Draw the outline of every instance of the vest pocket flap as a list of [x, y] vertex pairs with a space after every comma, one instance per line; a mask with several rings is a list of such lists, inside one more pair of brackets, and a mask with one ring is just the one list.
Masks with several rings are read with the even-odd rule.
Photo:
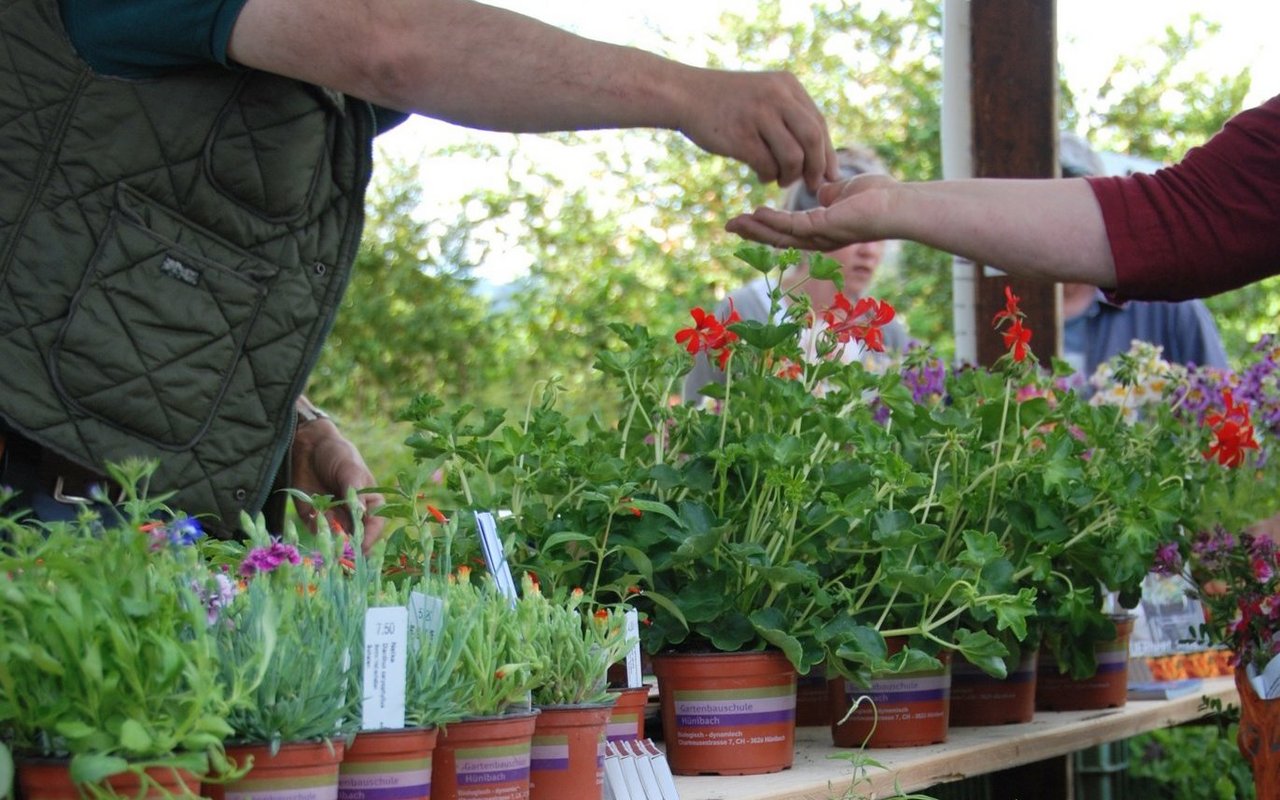
[[239, 362], [243, 344], [266, 294], [263, 286], [205, 254], [222, 252], [223, 244], [202, 248], [199, 231], [185, 230], [181, 246], [141, 224], [136, 217], [115, 213], [50, 354], [50, 374], [64, 399], [82, 412], [137, 435], [164, 449], [189, 448], [203, 435]]

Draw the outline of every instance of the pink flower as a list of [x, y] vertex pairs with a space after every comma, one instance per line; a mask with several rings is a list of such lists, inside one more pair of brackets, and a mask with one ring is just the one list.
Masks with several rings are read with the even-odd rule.
[[240, 575], [247, 578], [259, 573], [269, 573], [273, 571], [286, 561], [295, 565], [300, 564], [302, 560], [298, 550], [293, 546], [275, 540], [270, 546], [251, 549], [240, 566]]
[[1261, 583], [1265, 583], [1271, 580], [1274, 575], [1273, 567], [1269, 561], [1262, 558], [1256, 557], [1251, 560], [1251, 567], [1255, 579]]

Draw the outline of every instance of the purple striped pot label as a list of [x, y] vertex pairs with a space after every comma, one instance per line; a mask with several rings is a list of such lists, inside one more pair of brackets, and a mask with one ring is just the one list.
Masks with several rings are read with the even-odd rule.
[[948, 696], [951, 682], [949, 670], [941, 673], [914, 673], [895, 676], [891, 678], [873, 678], [869, 689], [865, 689], [850, 681], [845, 681], [846, 697], [851, 701], [859, 697], [867, 696], [878, 705], [898, 703], [935, 701], [945, 700]]
[[614, 713], [606, 727], [606, 735], [608, 742], [638, 739], [638, 734], [641, 716], [637, 713]]
[[1128, 641], [1119, 643], [1105, 645], [1095, 649], [1095, 653], [1098, 664], [1097, 674], [1121, 672], [1127, 669], [1128, 661]]
[[[1097, 663], [1096, 675], [1107, 674], [1125, 671], [1128, 665], [1129, 653], [1127, 640], [1123, 641], [1108, 642], [1095, 645], [1095, 656]], [[1041, 658], [1040, 672], [1054, 676], [1060, 675], [1057, 662], [1051, 654], [1044, 654]]]
[[789, 684], [781, 686], [770, 686], [731, 690], [692, 690], [675, 692], [673, 705], [677, 726], [683, 728], [717, 728], [785, 723], [795, 719], [795, 695], [793, 686]]
[[338, 800], [413, 800], [430, 797], [431, 779], [431, 757], [419, 757], [397, 761], [343, 762], [338, 783]]
[[455, 771], [457, 787], [498, 785], [525, 780], [529, 777], [531, 757], [531, 742], [523, 742], [512, 745], [460, 749], [455, 752]]
[[956, 659], [951, 668], [953, 684], [998, 683], [1018, 684], [1032, 681], [1036, 674], [1036, 666], [1034, 660], [1023, 660], [1014, 671], [1008, 673], [1007, 677], [1003, 679], [996, 678], [988, 674], [980, 668], [962, 659]]
[[569, 771], [569, 750], [568, 735], [557, 735], [543, 736], [535, 735], [532, 739], [530, 769], [534, 771]]
[[338, 800], [337, 774], [335, 769], [334, 773], [308, 776], [291, 776], [278, 779], [255, 779], [251, 777], [225, 786], [224, 796], [226, 800]]

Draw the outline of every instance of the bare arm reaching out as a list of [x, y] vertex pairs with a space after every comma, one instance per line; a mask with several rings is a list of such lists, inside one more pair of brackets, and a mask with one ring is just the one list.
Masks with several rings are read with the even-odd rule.
[[796, 78], [787, 72], [737, 72], [696, 68], [640, 50], [586, 39], [522, 15], [468, 0], [248, 0], [234, 27], [228, 49], [230, 57], [244, 65], [316, 83], [388, 107], [478, 128], [515, 132], [640, 127], [677, 129], [704, 150], [744, 161], [765, 181], [787, 183], [802, 177], [810, 187], [837, 176], [834, 154], [822, 115]]
[[824, 187], [819, 196], [825, 207], [795, 214], [766, 208], [730, 220], [727, 229], [746, 238], [777, 246], [829, 251], [853, 242], [898, 239], [912, 240], [1020, 275], [1044, 280], [1088, 283], [1110, 289], [1116, 284], [1115, 268], [1101, 212], [1090, 188], [1084, 180], [1009, 180], [987, 179], [901, 183], [889, 177], [867, 175]]

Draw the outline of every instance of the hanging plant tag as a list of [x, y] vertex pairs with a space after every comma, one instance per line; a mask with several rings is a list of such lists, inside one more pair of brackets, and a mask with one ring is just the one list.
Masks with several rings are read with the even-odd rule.
[[364, 646], [362, 705], [362, 730], [401, 729], [405, 727], [405, 697], [407, 641], [409, 622], [408, 608], [401, 606], [369, 608], [366, 612]]

